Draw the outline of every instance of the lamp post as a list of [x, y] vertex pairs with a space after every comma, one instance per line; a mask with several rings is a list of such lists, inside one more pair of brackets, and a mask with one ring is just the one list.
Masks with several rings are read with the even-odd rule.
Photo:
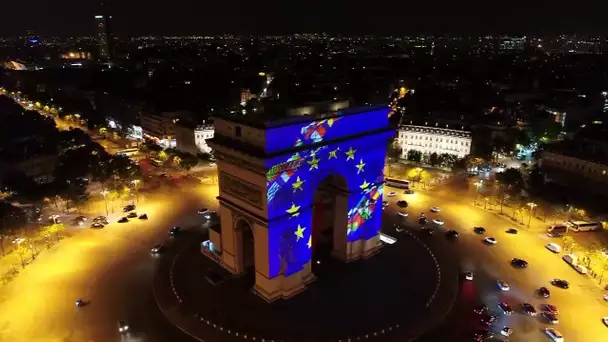
[[100, 194], [104, 197], [105, 206], [106, 210], [106, 216], [110, 215], [109, 214], [107, 200], [106, 196], [107, 196], [109, 192], [106, 190], [103, 191], [102, 190]]
[[534, 210], [537, 206], [538, 205], [532, 202], [530, 202], [526, 205], [530, 208], [528, 224], [527, 226], [528, 228], [530, 227], [531, 219]]
[[132, 183], [134, 185], [136, 198], [136, 202], [138, 203], [138, 185], [140, 182], [140, 180], [133, 180]]

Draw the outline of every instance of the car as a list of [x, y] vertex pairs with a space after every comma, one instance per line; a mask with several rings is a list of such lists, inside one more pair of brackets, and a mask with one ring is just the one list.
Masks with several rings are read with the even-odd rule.
[[444, 221], [441, 219], [433, 219], [432, 222], [437, 225], [444, 225]]
[[403, 217], [406, 218], [409, 216], [407, 212], [400, 212], [397, 214]]
[[86, 221], [88, 220], [86, 216], [78, 216], [74, 219], [76, 220], [81, 221]]
[[414, 191], [409, 189], [406, 190], [402, 193], [407, 194], [414, 194]]
[[474, 273], [470, 271], [468, 272], [466, 272], [465, 275], [465, 279], [468, 280], [473, 280], [474, 276]]
[[485, 237], [484, 240], [485, 243], [494, 245], [497, 244], [497, 240], [493, 237]]
[[389, 202], [387, 201], [383, 201], [382, 203], [383, 207], [385, 207], [389, 205]]
[[497, 280], [497, 284], [499, 288], [503, 291], [509, 291], [510, 289], [510, 288], [509, 284], [504, 281], [500, 280]]
[[487, 313], [489, 309], [487, 305], [483, 304], [473, 309], [474, 313], [479, 314], [479, 315]]
[[421, 215], [418, 220], [418, 223], [421, 225], [425, 225], [428, 221], [428, 220], [425, 216]]
[[129, 325], [125, 322], [121, 320], [120, 319], [117, 323], [119, 332], [123, 334], [126, 334], [129, 330]]
[[604, 295], [603, 296], [604, 301], [608, 301], [608, 294], [606, 294]]
[[390, 197], [394, 197], [396, 196], [396, 192], [392, 191], [388, 193], [387, 196]]
[[550, 290], [548, 288], [544, 287], [540, 287], [538, 290], [538, 294], [542, 297], [545, 298], [549, 298], [550, 296]]
[[545, 334], [549, 336], [554, 342], [564, 342], [564, 340], [563, 336], [560, 332], [555, 329], [551, 328], [545, 328]]
[[483, 330], [481, 330], [474, 333], [473, 337], [474, 341], [480, 342], [486, 340], [490, 339], [494, 337], [494, 334], [491, 332], [485, 329]]
[[564, 289], [568, 289], [569, 287], [569, 282], [565, 280], [561, 279], [553, 279], [551, 282], [551, 284], [557, 287], [563, 288]]
[[449, 238], [453, 239], [457, 239], [459, 237], [459, 233], [457, 231], [453, 230], [449, 230], [446, 232], [446, 236]]
[[108, 224], [107, 221], [108, 223], [107, 217], [103, 216], [98, 216], [93, 219], [93, 222], [99, 222], [104, 224]]
[[403, 200], [399, 200], [401, 201], [397, 201], [396, 205], [402, 208], [404, 208], [408, 207], [408, 205], [407, 201]]
[[523, 312], [531, 316], [536, 316], [537, 314], [537, 312], [533, 305], [532, 305], [529, 303], [523, 303], [521, 304]]
[[555, 313], [546, 311], [541, 314], [544, 319], [549, 323], [554, 325], [559, 323], [558, 315]]
[[125, 223], [129, 221], [127, 217], [121, 217], [118, 221], [118, 223]]
[[143, 213], [145, 214], [140, 215], [139, 218], [141, 220], [147, 220], [148, 218], [147, 214]]
[[559, 312], [558, 308], [554, 305], [550, 304], [543, 304], [542, 306], [542, 310], [545, 311], [553, 313], [558, 314]]
[[482, 325], [484, 325], [488, 326], [495, 322], [497, 319], [497, 317], [493, 315], [489, 314], [487, 314], [482, 317], [480, 321]]
[[431, 206], [430, 211], [435, 213], [440, 212], [440, 208], [438, 207], [432, 207]]
[[104, 228], [104, 224], [100, 222], [94, 222], [91, 226], [91, 228]]
[[501, 329], [500, 333], [504, 336], [508, 337], [513, 333], [513, 329], [505, 326], [503, 329]]
[[606, 316], [602, 318], [602, 323], [603, 321], [604, 325], [608, 326], [608, 316]]
[[165, 247], [161, 244], [157, 244], [152, 247], [150, 251], [154, 254], [159, 254], [164, 248]]
[[516, 267], [521, 268], [527, 268], [528, 266], [528, 262], [522, 259], [516, 258], [514, 258], [511, 260], [511, 264]]
[[133, 204], [129, 205], [128, 205], [123, 208], [123, 212], [127, 212], [132, 211], [136, 209], [136, 206]]
[[473, 230], [476, 234], [484, 234], [486, 233], [486, 229], [482, 227], [474, 227]]
[[127, 216], [127, 218], [137, 218], [138, 216], [139, 215], [135, 212], [130, 212]]
[[500, 302], [498, 305], [498, 307], [502, 310], [505, 315], [510, 315], [514, 312], [513, 311], [509, 305], [505, 302]]
[[509, 234], [518, 234], [518, 230], [514, 228], [510, 228], [505, 231], [505, 232]]
[[174, 236], [175, 236], [180, 233], [181, 229], [181, 227], [175, 226], [171, 228], [169, 232], [169, 235]]
[[579, 264], [575, 264], [571, 266], [579, 273], [583, 275], [587, 273], [587, 268], [584, 266]]
[[216, 286], [224, 282], [225, 279], [220, 273], [210, 268], [206, 271], [205, 277], [206, 281], [210, 283], [212, 285]]
[[425, 227], [421, 229], [421, 232], [425, 233], [430, 236], [433, 236], [435, 234], [435, 230], [434, 229]]
[[549, 243], [544, 246], [550, 251], [556, 253], [560, 253], [561, 251], [561, 246], [560, 246], [555, 243]]
[[209, 211], [209, 209], [207, 208], [202, 208], [198, 210], [198, 214], [200, 215], [204, 215], [208, 213]]

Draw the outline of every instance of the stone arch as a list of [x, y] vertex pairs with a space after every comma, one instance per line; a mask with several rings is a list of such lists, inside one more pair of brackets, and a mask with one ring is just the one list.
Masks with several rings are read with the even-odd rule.
[[237, 216], [234, 220], [234, 231], [236, 235], [239, 247], [238, 250], [240, 251], [239, 262], [242, 266], [242, 270], [247, 269], [255, 266], [255, 249], [256, 251], [255, 225], [250, 220], [243, 216]]

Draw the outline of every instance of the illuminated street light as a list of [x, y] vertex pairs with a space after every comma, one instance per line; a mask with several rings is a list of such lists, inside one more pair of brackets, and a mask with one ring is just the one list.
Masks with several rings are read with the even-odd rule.
[[138, 203], [138, 185], [140, 182], [140, 180], [133, 180], [131, 183], [134, 185], [136, 198], [136, 202]]
[[538, 205], [532, 202], [527, 203], [527, 205], [530, 208], [528, 224], [528, 228], [530, 227], [531, 219], [534, 210], [537, 206]]
[[480, 181], [474, 182], [474, 184], [476, 187], [477, 192], [480, 193], [480, 191], [483, 185], [483, 180], [478, 180]]
[[106, 210], [106, 216], [110, 215], [109, 214], [107, 200], [106, 196], [110, 193], [106, 190], [103, 191], [102, 190], [100, 194], [104, 197], [105, 206]]

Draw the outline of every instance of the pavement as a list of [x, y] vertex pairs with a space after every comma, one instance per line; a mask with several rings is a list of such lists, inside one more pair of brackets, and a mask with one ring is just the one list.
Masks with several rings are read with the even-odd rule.
[[[457, 293], [458, 285], [458, 272], [454, 272], [453, 258], [437, 259], [421, 238], [415, 235], [404, 235], [395, 245], [385, 245], [380, 253], [371, 258], [347, 264], [330, 258], [313, 263], [313, 273], [318, 277], [306, 291], [288, 300], [267, 303], [250, 291], [254, 282], [252, 273], [238, 278], [230, 275], [201, 253], [199, 242], [203, 241], [204, 235], [195, 238], [190, 235], [177, 238], [182, 240], [180, 248], [176, 245], [163, 256], [155, 284], [155, 295], [161, 308], [170, 321], [200, 340], [223, 341], [240, 340], [255, 337], [259, 340], [307, 341], [373, 339], [385, 341], [406, 341], [411, 340], [430, 329], [448, 313]], [[205, 278], [207, 269], [213, 269], [224, 276], [226, 281], [218, 285], [212, 285]], [[389, 219], [384, 226], [392, 227], [393, 220]], [[442, 272], [442, 264], [446, 264], [446, 272]], [[387, 232], [395, 233], [391, 227]]]

